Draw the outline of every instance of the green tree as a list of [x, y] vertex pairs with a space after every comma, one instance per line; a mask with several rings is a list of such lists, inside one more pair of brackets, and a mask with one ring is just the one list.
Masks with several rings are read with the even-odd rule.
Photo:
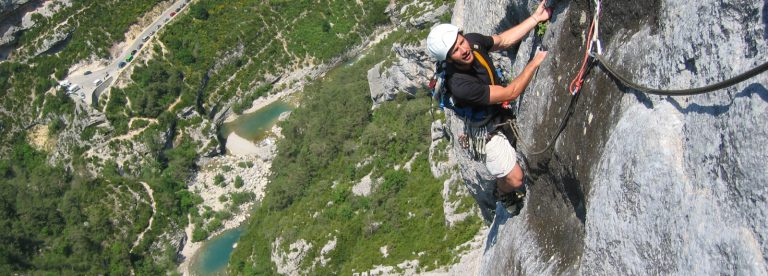
[[66, 127], [64, 121], [57, 117], [53, 119], [52, 119], [48, 126], [49, 133], [53, 135], [57, 134]]
[[203, 240], [207, 239], [209, 234], [207, 230], [202, 227], [195, 227], [194, 231], [193, 229], [192, 241], [195, 242], [203, 241]]
[[207, 20], [209, 16], [206, 3], [205, 1], [201, 1], [192, 5], [190, 8], [190, 13], [193, 18], [200, 20]]

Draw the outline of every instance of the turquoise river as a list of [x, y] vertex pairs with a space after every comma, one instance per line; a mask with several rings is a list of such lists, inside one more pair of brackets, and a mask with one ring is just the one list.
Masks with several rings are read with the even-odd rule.
[[262, 139], [266, 130], [269, 130], [275, 123], [283, 113], [291, 111], [294, 108], [289, 104], [283, 101], [275, 101], [275, 102], [265, 106], [251, 113], [248, 113], [241, 115], [233, 121], [223, 124], [220, 129], [220, 134], [225, 137], [234, 132], [239, 136], [251, 141], [256, 141]]
[[[190, 267], [192, 275], [209, 275], [224, 274], [228, 261], [233, 250], [243, 231], [242, 227], [228, 230], [206, 241], [198, 251], [192, 258]], [[264, 137], [264, 133], [272, 127], [283, 113], [291, 111], [294, 108], [289, 104], [283, 101], [277, 101], [265, 106], [254, 112], [241, 115], [236, 120], [223, 124], [219, 132], [223, 137], [227, 137], [230, 133], [234, 132], [238, 135], [250, 141], [258, 141]]]
[[219, 235], [205, 242], [203, 246], [199, 249], [198, 253], [194, 255], [191, 264], [191, 271], [193, 275], [209, 275], [224, 274], [226, 266], [236, 243], [239, 239], [243, 231], [243, 228], [235, 228], [226, 231]]

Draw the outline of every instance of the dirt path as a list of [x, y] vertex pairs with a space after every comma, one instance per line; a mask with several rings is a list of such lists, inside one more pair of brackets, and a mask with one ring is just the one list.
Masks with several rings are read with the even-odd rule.
[[153, 195], [153, 191], [149, 185], [145, 182], [141, 182], [148, 194], [150, 198], [151, 202], [152, 211], [152, 215], [149, 220], [148, 226], [138, 236], [136, 240], [133, 244], [131, 249], [131, 253], [133, 250], [141, 241], [146, 232], [151, 229], [156, 211], [156, 203]]
[[171, 112], [175, 106], [181, 102], [181, 96], [178, 96], [176, 100], [167, 108], [167, 111]]
[[110, 139], [93, 147], [86, 152], [84, 156], [88, 157], [92, 156], [94, 152], [98, 149], [102, 148], [110, 143], [110, 142], [118, 140], [128, 140], [140, 134], [145, 130], [152, 124], [157, 124], [159, 120], [152, 118], [134, 117], [129, 120], [129, 128], [132, 126], [134, 121], [138, 119], [142, 120], [146, 120], [151, 123], [147, 125], [140, 129], [132, 130], [125, 134]]
[[[149, 123], [153, 123], [157, 124], [158, 122], [158, 120], [154, 118], [140, 117], [132, 117], [129, 121], [129, 125], [128, 123], [129, 128], [131, 128], [135, 120], [145, 120], [151, 122]], [[136, 130], [134, 131], [138, 131], [140, 130]], [[141, 130], [143, 130], [142, 128]], [[128, 135], [127, 133], [126, 135]]]

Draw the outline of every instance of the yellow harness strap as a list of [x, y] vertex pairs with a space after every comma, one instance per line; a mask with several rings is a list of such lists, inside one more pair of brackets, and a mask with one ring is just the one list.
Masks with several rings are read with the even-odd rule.
[[473, 54], [474, 56], [480, 63], [486, 69], [489, 76], [490, 77], [491, 85], [495, 85], [495, 77], [492, 71], [487, 62], [478, 51], [473, 51]]

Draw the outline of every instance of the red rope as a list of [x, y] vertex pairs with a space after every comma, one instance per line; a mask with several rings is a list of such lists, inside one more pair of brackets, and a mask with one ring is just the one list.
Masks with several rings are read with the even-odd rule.
[[573, 79], [568, 88], [569, 92], [573, 95], [579, 92], [582, 86], [584, 79], [583, 79], [585, 74], [587, 62], [589, 57], [590, 46], [594, 29], [594, 25], [595, 23], [594, 18], [589, 28], [589, 33], [586, 40], [586, 48], [582, 64], [577, 76]]

